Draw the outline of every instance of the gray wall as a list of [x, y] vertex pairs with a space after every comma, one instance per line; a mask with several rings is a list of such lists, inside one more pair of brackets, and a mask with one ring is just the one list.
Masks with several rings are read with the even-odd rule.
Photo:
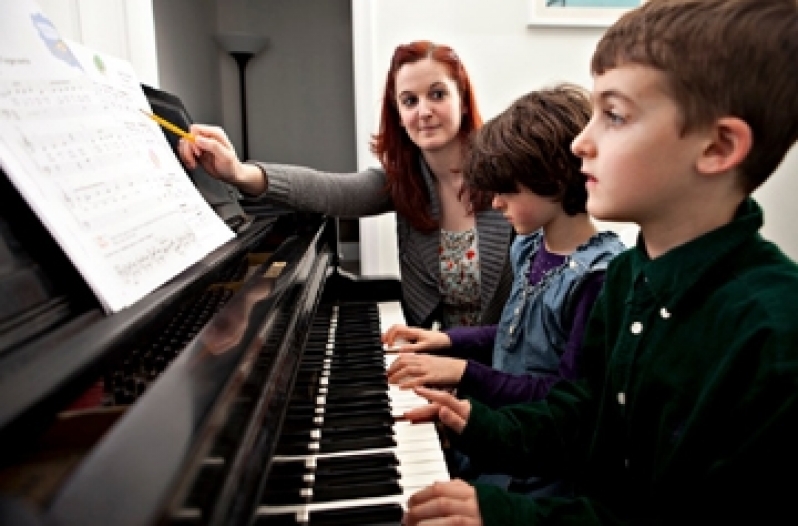
[[248, 102], [249, 156], [254, 159], [305, 165], [332, 171], [355, 170], [356, 161], [351, 9], [350, 0], [153, 0], [160, 87], [181, 97], [196, 121], [222, 125], [240, 153], [241, 143], [238, 70], [233, 59], [220, 49], [215, 40], [215, 34], [225, 32], [243, 32], [267, 37], [270, 43], [250, 61], [246, 69]]
[[158, 60], [158, 71], [160, 88], [179, 96], [195, 120], [199, 122], [222, 124], [221, 86], [218, 62], [219, 52], [214, 39], [216, 31], [216, 5], [214, 0], [153, 0], [153, 13]]
[[[247, 68], [249, 139], [250, 157], [255, 159], [305, 165], [332, 171], [355, 170], [356, 162], [351, 9], [350, 0], [250, 0], [243, 5], [248, 19], [242, 21], [227, 10], [238, 6], [225, 0], [219, 0], [220, 30], [254, 32], [270, 39], [266, 49], [252, 59]], [[240, 144], [238, 81], [234, 60], [223, 55], [221, 62], [224, 123], [235, 144]]]

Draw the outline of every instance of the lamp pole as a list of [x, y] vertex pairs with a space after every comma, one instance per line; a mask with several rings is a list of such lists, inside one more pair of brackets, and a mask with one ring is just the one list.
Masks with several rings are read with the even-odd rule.
[[239, 72], [240, 111], [241, 124], [242, 130], [242, 160], [249, 160], [249, 155], [248, 132], [247, 109], [246, 82], [246, 65], [255, 54], [250, 52], [230, 52], [230, 54], [235, 60], [237, 64]]
[[216, 39], [218, 43], [235, 61], [238, 67], [241, 128], [242, 126], [242, 160], [249, 160], [248, 120], [246, 86], [246, 67], [251, 58], [258, 54], [268, 44], [268, 39], [262, 36], [238, 32], [230, 32], [217, 35]]

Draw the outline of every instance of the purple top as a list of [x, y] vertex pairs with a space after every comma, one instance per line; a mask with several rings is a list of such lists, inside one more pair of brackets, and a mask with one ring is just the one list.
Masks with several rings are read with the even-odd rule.
[[[476, 398], [492, 407], [543, 398], [554, 384], [561, 379], [576, 379], [579, 375], [579, 366], [581, 354], [581, 343], [586, 324], [594, 303], [603, 285], [605, 276], [605, 272], [596, 272], [587, 277], [578, 297], [570, 335], [561, 359], [558, 373], [550, 375], [518, 375], [501, 372], [491, 367], [493, 346], [497, 331], [496, 325], [475, 327], [457, 327], [445, 331], [452, 341], [452, 346], [447, 355], [469, 359], [458, 388], [459, 392]], [[541, 243], [529, 274], [530, 284], [537, 284], [545, 272], [562, 264], [566, 256], [549, 253]]]

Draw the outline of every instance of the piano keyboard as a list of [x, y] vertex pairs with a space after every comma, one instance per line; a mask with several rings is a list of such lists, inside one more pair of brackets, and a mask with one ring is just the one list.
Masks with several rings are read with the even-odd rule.
[[395, 419], [407, 410], [428, 403], [413, 392], [388, 386], [384, 371], [395, 356], [383, 353], [379, 335], [393, 323], [403, 323], [400, 303], [390, 302], [377, 304], [349, 304], [319, 307], [292, 395], [257, 516], [256, 525], [400, 524], [408, 496], [433, 482], [450, 479], [435, 424], [415, 424]]

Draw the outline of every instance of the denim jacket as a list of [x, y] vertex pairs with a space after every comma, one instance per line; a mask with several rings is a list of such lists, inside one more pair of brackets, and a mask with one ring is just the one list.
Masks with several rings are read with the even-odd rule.
[[543, 239], [542, 230], [526, 236], [517, 236], [511, 247], [510, 254], [514, 277], [513, 286], [499, 322], [493, 353], [493, 368], [512, 374], [531, 374], [556, 373], [570, 333], [570, 323], [580, 287], [592, 272], [604, 271], [612, 258], [626, 248], [614, 232], [598, 232], [566, 258], [563, 264], [547, 272], [536, 285], [530, 285], [528, 278], [530, 266]]

